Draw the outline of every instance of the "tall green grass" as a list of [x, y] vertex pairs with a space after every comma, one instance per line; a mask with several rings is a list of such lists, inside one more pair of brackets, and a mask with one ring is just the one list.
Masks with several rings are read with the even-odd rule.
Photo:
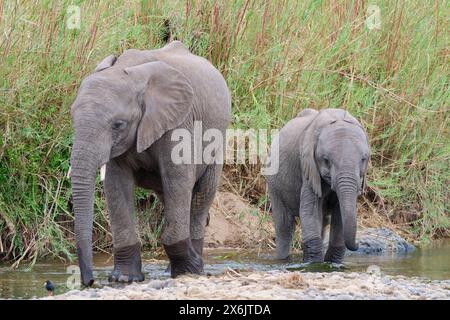
[[[70, 183], [67, 177], [72, 135], [69, 109], [81, 80], [92, 71], [98, 61], [112, 53], [118, 55], [128, 48], [150, 49], [163, 46], [168, 37], [181, 40], [195, 53], [208, 58], [225, 76], [233, 97], [233, 126], [241, 128], [278, 128], [304, 108], [343, 107], [359, 118], [368, 131], [373, 153], [369, 172], [368, 187], [363, 204], [392, 223], [398, 223], [413, 236], [423, 240], [449, 236], [449, 156], [448, 9], [446, 1], [370, 1], [379, 6], [381, 14], [381, 30], [369, 30], [365, 23], [368, 1], [244, 1], [104, 1], [11, 1], [0, 2], [0, 208], [0, 250], [5, 258], [18, 261], [46, 256], [70, 257], [73, 247]], [[255, 203], [264, 203], [265, 189], [257, 167], [241, 166], [226, 170], [235, 190], [245, 191]], [[156, 249], [161, 225], [154, 222], [159, 211], [150, 208], [159, 205], [154, 201], [147, 201], [148, 193], [139, 189], [137, 200], [139, 204], [138, 217], [144, 242]], [[107, 250], [110, 243], [108, 220], [99, 183], [95, 214], [95, 245], [98, 250]], [[67, 7], [73, 3], [81, 8], [81, 29], [67, 29]]]

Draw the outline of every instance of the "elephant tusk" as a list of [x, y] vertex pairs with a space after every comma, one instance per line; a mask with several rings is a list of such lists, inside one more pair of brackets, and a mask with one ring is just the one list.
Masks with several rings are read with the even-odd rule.
[[71, 167], [70, 165], [67, 173], [67, 178], [69, 179], [71, 176]]
[[103, 181], [104, 181], [106, 172], [106, 164], [104, 164], [100, 169], [100, 180]]

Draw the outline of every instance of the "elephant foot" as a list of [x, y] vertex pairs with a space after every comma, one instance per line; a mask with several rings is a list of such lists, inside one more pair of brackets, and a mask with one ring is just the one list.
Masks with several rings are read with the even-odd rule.
[[291, 241], [284, 241], [280, 239], [277, 239], [276, 248], [276, 259], [279, 260], [289, 260], [291, 255], [291, 249], [292, 245]]
[[190, 239], [180, 241], [174, 244], [168, 245], [164, 245], [165, 250], [170, 260], [170, 265], [171, 277], [174, 278], [180, 275], [188, 273], [197, 274], [201, 274], [203, 271], [203, 261], [202, 257], [198, 254], [193, 245]]
[[[200, 239], [191, 239], [191, 242], [194, 249], [200, 256], [202, 256], [203, 250], [204, 239], [202, 238]], [[165, 270], [165, 273], [170, 273], [171, 271], [171, 265], [170, 262]]]
[[194, 249], [198, 254], [201, 258], [203, 254], [204, 237], [199, 239], [191, 239], [191, 242]]
[[276, 260], [285, 261], [289, 261], [291, 260], [291, 256], [290, 252], [280, 251], [277, 250], [276, 256]]
[[340, 246], [336, 247], [336, 246], [329, 245], [329, 246], [325, 255], [325, 262], [330, 262], [336, 264], [342, 264], [346, 249], [345, 246]]
[[315, 238], [310, 240], [302, 242], [303, 257], [303, 261], [306, 263], [320, 263], [324, 262], [323, 249], [322, 239], [318, 238]]
[[139, 243], [135, 245], [127, 246], [122, 248], [114, 249], [114, 269], [109, 277], [109, 282], [122, 282], [127, 283], [136, 282], [140, 282], [144, 280], [144, 276], [141, 270], [142, 265], [141, 262], [140, 252], [140, 248]]

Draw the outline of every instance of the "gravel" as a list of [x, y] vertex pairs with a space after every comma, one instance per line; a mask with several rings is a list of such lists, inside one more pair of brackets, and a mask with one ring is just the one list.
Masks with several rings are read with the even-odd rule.
[[135, 300], [150, 299], [251, 299], [297, 299], [301, 300], [322, 299], [344, 300], [363, 299], [441, 299], [450, 300], [450, 280], [433, 281], [423, 278], [386, 275], [380, 272], [373, 273], [357, 272], [330, 272], [332, 273], [274, 271], [266, 272], [241, 272], [229, 269], [222, 274], [213, 276], [182, 276], [175, 279], [158, 280], [150, 280], [140, 283], [134, 283], [122, 288], [105, 287], [98, 289], [72, 290], [64, 294], [45, 298], [66, 300], [73, 299], [100, 299], [104, 300], [117, 299]]

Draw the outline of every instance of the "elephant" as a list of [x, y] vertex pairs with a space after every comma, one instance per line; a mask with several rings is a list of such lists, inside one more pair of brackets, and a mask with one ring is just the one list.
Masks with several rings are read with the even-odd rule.
[[141, 246], [136, 230], [134, 207], [134, 186], [153, 190], [164, 206], [164, 224], [161, 241], [169, 260], [171, 276], [175, 277], [185, 273], [203, 273], [203, 262], [202, 258], [204, 230], [218, 184], [223, 165], [220, 161], [200, 162], [185, 161], [180, 163], [173, 161], [172, 152], [177, 143], [172, 136], [179, 129], [192, 135], [196, 122], [201, 122], [202, 130], [218, 130], [224, 135], [231, 119], [231, 94], [221, 73], [207, 60], [194, 54], [180, 41], [174, 41], [161, 48], [149, 50], [128, 49], [118, 57], [111, 55], [102, 60], [91, 74], [83, 79], [71, 108], [71, 114], [74, 133], [70, 162], [76, 245], [82, 284], [89, 287], [94, 283], [92, 243], [93, 208], [97, 169], [104, 169], [104, 189], [111, 227], [114, 262], [114, 268], [108, 280], [120, 282], [132, 282], [145, 280], [141, 268]]
[[[276, 235], [276, 259], [288, 259], [291, 253], [296, 217], [300, 218], [302, 236], [301, 243], [304, 263], [319, 263], [326, 262], [342, 264], [346, 248], [354, 252], [359, 248], [355, 239], [357, 227], [357, 198], [364, 188], [370, 150], [367, 133], [358, 121], [345, 110], [329, 108], [318, 111], [311, 109], [305, 109], [292, 119], [279, 131], [278, 138], [273, 140], [269, 160], [275, 159], [274, 152], [278, 152], [278, 171], [274, 174], [266, 176]], [[330, 224], [330, 232], [328, 248], [324, 256], [323, 242], [326, 228]]]

